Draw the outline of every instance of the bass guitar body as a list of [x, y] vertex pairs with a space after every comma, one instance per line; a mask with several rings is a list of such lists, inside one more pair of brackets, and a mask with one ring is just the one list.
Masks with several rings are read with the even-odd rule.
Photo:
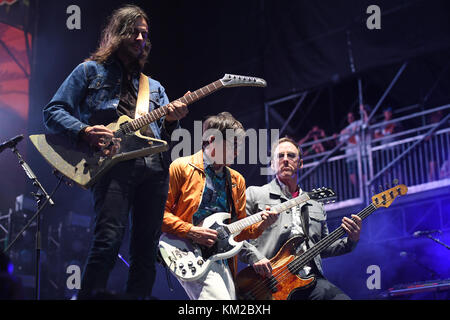
[[270, 261], [272, 265], [272, 276], [268, 277], [263, 277], [256, 273], [251, 266], [244, 269], [237, 274], [236, 285], [236, 292], [239, 299], [244, 300], [288, 300], [292, 294], [298, 290], [303, 290], [313, 285], [315, 281], [315, 277], [301, 278], [294, 270], [290, 270], [288, 266], [294, 259], [303, 253], [302, 249], [303, 237], [294, 237], [284, 244], [277, 254]]
[[[239, 272], [236, 279], [236, 293], [239, 298], [245, 300], [287, 300], [295, 291], [305, 289], [315, 283], [315, 277], [302, 278], [297, 275], [299, 271], [324, 250], [341, 238], [345, 233], [344, 227], [340, 226], [331, 233], [316, 243], [306, 251], [302, 249], [304, 240], [303, 237], [294, 237], [287, 241], [278, 252], [277, 255], [270, 260], [273, 268], [272, 275], [266, 278], [260, 277], [257, 273], [253, 271], [253, 267], [248, 267]], [[372, 203], [357, 214], [360, 219], [363, 220], [380, 207], [389, 207], [396, 198], [406, 194], [409, 189], [404, 185], [398, 185], [372, 197]]]

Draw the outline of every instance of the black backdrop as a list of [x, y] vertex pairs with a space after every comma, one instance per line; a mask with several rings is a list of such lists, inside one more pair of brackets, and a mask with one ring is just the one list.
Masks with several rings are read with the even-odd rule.
[[[273, 1], [256, 0], [219, 2], [201, 1], [134, 1], [150, 14], [150, 36], [153, 46], [145, 72], [164, 85], [171, 100], [180, 97], [188, 90], [195, 90], [221, 77], [226, 72], [264, 77], [268, 83], [268, 88], [234, 88], [221, 91], [191, 106], [189, 115], [181, 125], [191, 131], [193, 120], [200, 120], [207, 115], [227, 110], [243, 122], [246, 128], [264, 128], [264, 102], [306, 90], [313, 91], [326, 88], [327, 94], [320, 96], [312, 113], [305, 118], [301, 110], [292, 120], [298, 123], [308, 119], [298, 132], [287, 132], [297, 138], [302, 137], [314, 122], [327, 129], [327, 134], [338, 132], [345, 124], [345, 113], [355, 106], [354, 102], [358, 95], [356, 77], [362, 77], [364, 101], [374, 106], [404, 60], [411, 61], [404, 74], [394, 88], [387, 101], [397, 107], [420, 102], [448, 64], [450, 37], [450, 23], [447, 17], [450, 4], [446, 1], [376, 1], [381, 10], [381, 30], [368, 30], [366, 26], [366, 8], [373, 2], [352, 0], [340, 1]], [[61, 1], [39, 0], [37, 10], [38, 20], [34, 48], [33, 78], [31, 84], [31, 97], [29, 130], [36, 133], [43, 130], [41, 111], [68, 73], [96, 47], [100, 30], [108, 14], [124, 1]], [[73, 3], [81, 8], [81, 30], [67, 30], [66, 25], [66, 8]], [[447, 93], [436, 90], [433, 97], [439, 103], [447, 99]], [[286, 118], [294, 105], [288, 103], [278, 112]], [[355, 67], [355, 74], [350, 67], [348, 39], [350, 40]], [[249, 184], [262, 183], [264, 178], [251, 174]], [[441, 83], [447, 84], [450, 76], [446, 72]]]
[[[264, 103], [295, 92], [325, 90], [318, 100], [314, 109], [306, 119], [301, 112], [294, 117], [293, 122], [303, 121], [305, 125], [290, 134], [300, 138], [316, 123], [327, 129], [327, 135], [336, 132], [344, 126], [346, 112], [355, 107], [354, 102], [358, 95], [356, 77], [361, 77], [364, 85], [364, 99], [374, 105], [404, 60], [409, 59], [410, 65], [386, 101], [395, 106], [403, 106], [421, 101], [449, 63], [450, 23], [447, 18], [450, 4], [446, 1], [359, 1], [355, 0], [337, 1], [281, 1], [257, 0], [216, 2], [208, 1], [174, 1], [133, 1], [148, 12], [150, 19], [150, 36], [153, 46], [145, 72], [162, 83], [171, 99], [179, 98], [188, 90], [195, 90], [229, 73], [252, 75], [266, 78], [268, 88], [236, 88], [223, 90], [191, 106], [189, 116], [182, 122], [182, 126], [192, 131], [194, 120], [201, 120], [207, 115], [227, 110], [243, 122], [246, 128], [264, 128]], [[30, 85], [30, 110], [28, 133], [44, 132], [42, 121], [42, 109], [71, 70], [95, 49], [101, 28], [110, 12], [124, 1], [40, 0], [33, 3], [35, 12], [36, 26], [33, 43], [32, 79]], [[57, 206], [46, 211], [46, 220], [50, 223], [63, 219], [69, 211], [92, 215], [92, 206], [89, 193], [78, 188], [62, 186], [55, 197]], [[56, 183], [50, 168], [28, 143], [28, 159], [36, 173], [49, 191]], [[379, 5], [382, 13], [381, 30], [366, 30], [366, 7], [371, 4]], [[66, 25], [66, 7], [75, 4], [81, 8], [81, 30], [67, 30]], [[433, 103], [448, 102], [447, 90], [450, 78], [447, 71], [426, 107]], [[262, 184], [266, 180], [249, 166], [237, 166], [244, 174], [248, 185]], [[356, 72], [352, 75], [349, 60], [347, 39], [351, 40]], [[280, 115], [287, 116], [292, 109], [292, 103], [284, 103]]]

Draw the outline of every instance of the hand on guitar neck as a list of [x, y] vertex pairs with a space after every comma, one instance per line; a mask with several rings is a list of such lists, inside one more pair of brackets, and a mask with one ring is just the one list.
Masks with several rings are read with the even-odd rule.
[[359, 241], [361, 230], [362, 225], [362, 221], [360, 217], [356, 215], [352, 215], [352, 219], [345, 217], [342, 219], [342, 223], [341, 225], [343, 229], [347, 232], [349, 240], [355, 242]]
[[[168, 122], [172, 122], [183, 119], [183, 118], [187, 116], [188, 112], [187, 104], [184, 103], [179, 100], [175, 100], [175, 101], [167, 105], [168, 111], [167, 116], [166, 114], [165, 120]], [[185, 97], [191, 93], [189, 90], [184, 96], [186, 96]]]
[[261, 217], [263, 221], [260, 226], [261, 229], [262, 227], [262, 230], [265, 230], [277, 220], [279, 216], [279, 212], [273, 212], [269, 210], [271, 210], [270, 207], [266, 207], [266, 211], [265, 211], [261, 213]]

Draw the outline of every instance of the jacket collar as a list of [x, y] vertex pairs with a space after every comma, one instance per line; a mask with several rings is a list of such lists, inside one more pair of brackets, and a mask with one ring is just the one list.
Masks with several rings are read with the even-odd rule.
[[203, 151], [204, 150], [201, 150], [196, 153], [192, 155], [188, 164], [199, 170], [205, 173], [204, 170]]
[[[289, 192], [286, 186], [281, 186], [281, 181], [280, 183], [276, 177], [269, 183], [269, 191], [270, 195], [276, 198], [282, 198], [286, 200], [288, 200], [292, 198], [291, 196], [287, 196], [285, 192]], [[300, 187], [299, 190], [299, 195], [303, 193], [303, 191]], [[284, 192], [282, 188], [286, 188]]]
[[280, 186], [279, 185], [276, 178], [274, 178], [269, 184], [269, 192], [271, 197], [278, 198], [283, 198], [287, 200], [288, 200], [286, 196], [283, 193]]

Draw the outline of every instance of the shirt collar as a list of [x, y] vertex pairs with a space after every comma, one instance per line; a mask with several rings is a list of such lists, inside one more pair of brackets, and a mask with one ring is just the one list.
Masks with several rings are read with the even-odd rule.
[[217, 175], [217, 176], [222, 177], [224, 173], [223, 170], [223, 166], [220, 171], [215, 171], [212, 166], [213, 160], [205, 153], [207, 152], [203, 152], [203, 162], [205, 170], [211, 173], [211, 172]]

